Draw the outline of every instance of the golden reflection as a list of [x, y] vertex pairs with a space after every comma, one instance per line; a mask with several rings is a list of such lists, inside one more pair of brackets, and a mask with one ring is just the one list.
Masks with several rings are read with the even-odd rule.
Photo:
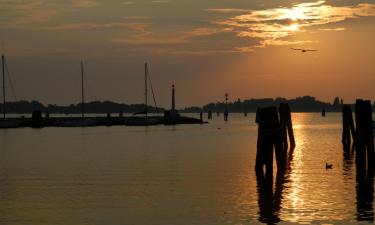
[[[291, 171], [289, 179], [291, 180], [289, 189], [286, 193], [285, 199], [290, 202], [291, 208], [295, 209], [299, 208], [303, 208], [304, 204], [304, 200], [301, 196], [301, 187], [303, 184], [302, 176], [303, 172], [303, 159], [305, 146], [307, 137], [303, 128], [303, 124], [306, 124], [306, 114], [293, 114], [293, 120], [295, 135], [296, 147], [293, 153], [293, 160], [291, 160], [290, 171]], [[293, 213], [285, 215], [289, 218], [282, 218], [285, 220], [294, 222], [301, 221], [302, 218], [299, 218], [296, 214]]]

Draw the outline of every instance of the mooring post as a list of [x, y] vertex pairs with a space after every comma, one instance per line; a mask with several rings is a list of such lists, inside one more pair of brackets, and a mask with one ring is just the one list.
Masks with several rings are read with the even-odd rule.
[[211, 120], [212, 118], [212, 110], [209, 110], [208, 113], [208, 119]]
[[265, 174], [272, 174], [273, 168], [273, 150], [275, 150], [276, 161], [278, 170], [280, 170], [286, 165], [283, 161], [282, 152], [282, 140], [278, 112], [276, 107], [268, 107], [264, 108], [257, 109], [256, 121], [258, 124], [258, 132], [257, 149], [256, 162], [255, 169], [257, 174], [263, 174], [263, 167], [265, 166], [266, 169]]
[[201, 110], [200, 115], [200, 120], [202, 124], [203, 122], [203, 112]]
[[288, 135], [289, 137], [290, 146], [293, 150], [295, 147], [295, 141], [293, 127], [292, 123], [291, 110], [288, 103], [280, 103], [279, 107], [280, 121], [281, 133], [282, 135], [283, 147], [285, 150], [285, 157], [286, 155], [286, 151], [288, 147]]
[[359, 98], [356, 102], [356, 116], [355, 114], [357, 128], [356, 135], [357, 133], [356, 152], [356, 159], [357, 167], [365, 170], [367, 166], [367, 168], [372, 170], [374, 167], [374, 156], [375, 158], [374, 149], [374, 138], [373, 131], [372, 110], [371, 101], [365, 101]]
[[[342, 142], [344, 145], [345, 146], [350, 146], [351, 144], [351, 140], [353, 140], [353, 143], [357, 142], [356, 141], [356, 132], [352, 115], [352, 111], [350, 105], [344, 105], [342, 109], [342, 117], [343, 127], [342, 138]], [[347, 149], [351, 149], [349, 148], [344, 148]]]
[[229, 96], [227, 92], [225, 95], [225, 104], [224, 117], [224, 121], [228, 121], [228, 114], [229, 116], [228, 107], [228, 96]]
[[42, 112], [38, 110], [34, 110], [32, 113], [31, 126], [33, 128], [39, 128], [43, 127], [44, 124], [43, 123]]

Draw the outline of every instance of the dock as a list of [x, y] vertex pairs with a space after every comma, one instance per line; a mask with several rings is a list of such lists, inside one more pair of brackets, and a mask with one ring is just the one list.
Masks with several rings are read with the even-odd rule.
[[191, 124], [198, 124], [207, 123], [200, 120], [200, 119], [183, 116], [180, 116], [173, 118], [173, 122], [168, 118], [164, 116], [155, 116], [141, 117], [135, 116], [113, 117], [108, 117], [86, 116], [85, 118], [77, 117], [63, 117], [35, 118], [8, 118], [5, 120], [0, 120], [0, 129], [11, 128], [22, 128], [29, 127], [33, 128], [54, 127], [83, 127], [106, 126], [139, 126], [162, 125], [168, 125]]

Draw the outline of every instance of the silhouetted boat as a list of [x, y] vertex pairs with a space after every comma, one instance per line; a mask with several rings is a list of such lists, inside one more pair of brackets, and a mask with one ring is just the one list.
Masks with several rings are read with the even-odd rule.
[[98, 123], [94, 120], [90, 119], [79, 119], [77, 120], [71, 119], [69, 120], [63, 120], [54, 122], [53, 125], [59, 127], [83, 127], [96, 126], [97, 124]]
[[83, 61], [81, 61], [81, 118], [79, 119], [68, 119], [54, 122], [53, 124], [54, 126], [63, 127], [80, 127], [95, 126], [97, 125], [97, 121], [92, 119], [85, 119], [84, 114], [85, 114], [84, 105], [85, 107], [84, 88], [84, 68]]
[[130, 126], [145, 126], [156, 125], [161, 124], [161, 123], [160, 119], [156, 118], [152, 118], [148, 117], [147, 118], [143, 117], [132, 117], [126, 120], [125, 120], [124, 124]]
[[160, 124], [160, 120], [157, 118], [153, 118], [148, 116], [148, 81], [150, 81], [151, 89], [155, 106], [155, 109], [157, 109], [157, 106], [155, 98], [150, 77], [148, 73], [148, 65], [149, 64], [145, 63], [145, 84], [145, 107], [144, 111], [140, 112], [133, 113], [133, 115], [146, 115], [142, 117], [134, 117], [125, 121], [125, 125], [138, 126], [156, 125]]
[[4, 119], [0, 120], [0, 128], [16, 128], [20, 126], [21, 122], [19, 119], [7, 119], [6, 116], [6, 100], [5, 81], [5, 57], [6, 56], [2, 55], [2, 79], [3, 87], [2, 86], [3, 93], [3, 118]]
[[6, 119], [1, 121], [0, 122], [0, 128], [16, 128], [20, 127], [21, 121], [17, 119]]

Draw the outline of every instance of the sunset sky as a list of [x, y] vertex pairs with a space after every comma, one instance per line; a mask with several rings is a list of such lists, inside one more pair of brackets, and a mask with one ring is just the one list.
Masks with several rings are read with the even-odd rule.
[[[205, 104], [209, 102], [223, 101], [225, 92], [229, 93], [230, 100], [281, 96], [288, 98], [306, 95], [311, 95], [325, 101], [332, 101], [335, 96], [340, 96], [348, 103], [357, 98], [375, 99], [375, 0], [368, 1], [341, 0], [329, 1], [233, 0], [0, 0], [0, 27], [1, 53], [5, 53], [17, 99], [36, 100], [46, 103], [68, 104], [80, 102], [80, 60], [84, 59], [86, 70], [87, 100], [108, 100], [127, 103], [141, 103], [143, 99], [144, 71], [143, 66], [146, 61], [150, 64], [150, 72], [159, 106], [170, 106], [170, 89], [173, 82], [176, 86], [177, 107]], [[316, 49], [318, 51], [301, 53], [290, 48]], [[8, 84], [8, 100], [16, 100]]]

